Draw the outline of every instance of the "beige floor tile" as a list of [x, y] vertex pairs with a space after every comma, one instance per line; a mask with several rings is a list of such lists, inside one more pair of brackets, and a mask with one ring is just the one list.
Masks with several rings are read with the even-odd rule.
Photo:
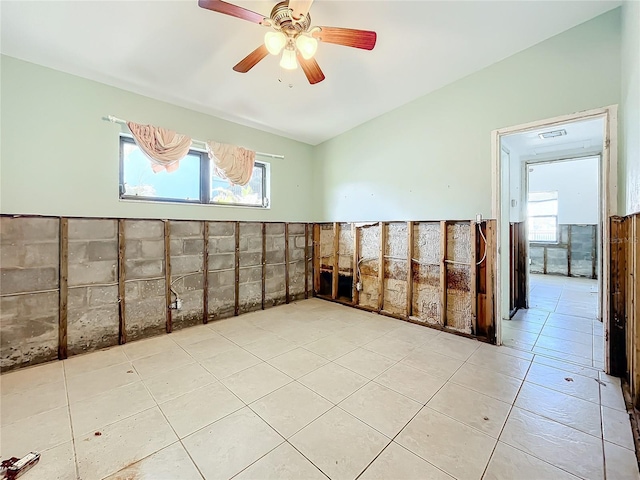
[[480, 478], [488, 462], [496, 442], [493, 438], [455, 420], [439, 413], [426, 406], [405, 428], [396, 438], [396, 442], [418, 455], [430, 463], [460, 480]]
[[331, 332], [326, 330], [309, 325], [301, 324], [293, 328], [288, 329], [281, 333], [280, 336], [293, 343], [300, 346], [310, 343], [325, 337], [331, 334]]
[[244, 404], [218, 381], [192, 391], [161, 404], [160, 407], [165, 416], [180, 438], [184, 437], [244, 407]]
[[497, 346], [485, 343], [482, 343], [478, 350], [485, 350], [496, 351], [499, 353], [510, 356], [529, 361], [532, 361], [534, 358], [534, 354], [502, 345], [503, 346]]
[[252, 326], [251, 328], [247, 328], [224, 333], [221, 332], [222, 335], [237, 345], [244, 346], [257, 341], [269, 339], [272, 339], [277, 336], [268, 331], [258, 327]]
[[577, 480], [579, 478], [541, 460], [499, 441], [482, 480], [505, 480], [509, 479], [528, 480]]
[[432, 342], [429, 343], [428, 348], [432, 351], [458, 360], [465, 361], [480, 347], [481, 343], [477, 341], [453, 335], [441, 335]]
[[[477, 429], [495, 438], [498, 437], [510, 411], [511, 405], [453, 383], [446, 383], [426, 405], [430, 408]], [[470, 397], [474, 401], [469, 401]]]
[[588, 334], [592, 333], [592, 321], [591, 319], [573, 315], [560, 313], [550, 313], [545, 326], [567, 329]]
[[333, 407], [329, 401], [297, 382], [292, 382], [252, 403], [249, 407], [286, 439]]
[[132, 384], [116, 388], [90, 398], [71, 404], [70, 408], [74, 437], [78, 438], [90, 433], [100, 430], [104, 427], [148, 409], [157, 405], [142, 382], [137, 382]]
[[235, 348], [218, 354], [201, 362], [204, 367], [217, 378], [221, 379], [234, 374], [245, 369], [258, 364], [262, 362], [259, 358], [240, 348]]
[[271, 359], [267, 362], [284, 373], [295, 379], [299, 378], [307, 374], [328, 363], [328, 360], [302, 348], [297, 348], [286, 353]]
[[207, 327], [220, 334], [225, 336], [230, 335], [234, 332], [238, 332], [255, 329], [255, 326], [247, 319], [240, 317], [231, 317], [231, 318], [216, 320], [208, 323]]
[[602, 436], [600, 408], [597, 404], [569, 395], [534, 384], [525, 381], [514, 404], [519, 407], [581, 431], [598, 437]]
[[108, 476], [105, 480], [171, 480], [175, 479], [186, 480], [203, 480], [200, 474], [181, 443], [177, 442], [127, 467], [112, 475]]
[[57, 361], [20, 369], [14, 372], [11, 372], [0, 375], [0, 393], [2, 396], [17, 393], [47, 384], [56, 383], [64, 383], [65, 380], [64, 375], [63, 362]]
[[362, 327], [356, 326], [351, 326], [353, 327], [348, 327], [337, 332], [336, 331], [336, 336], [344, 339], [356, 344], [356, 345], [361, 346], [374, 340], [381, 337], [384, 333], [377, 331], [373, 331]]
[[217, 381], [213, 375], [208, 372], [205, 368], [195, 362], [145, 379], [144, 383], [151, 393], [157, 403], [162, 403], [199, 388]]
[[128, 362], [129, 360], [120, 347], [113, 347], [108, 349], [70, 357], [63, 362], [66, 377], [69, 378], [72, 376], [94, 371], [117, 364]]
[[622, 411], [626, 411], [626, 407], [620, 384], [620, 380], [614, 377], [611, 377], [601, 372], [600, 379], [603, 383], [599, 384], [600, 396], [600, 401], [602, 405]]
[[377, 339], [362, 346], [362, 348], [369, 350], [396, 361], [401, 360], [415, 350], [416, 346], [417, 345], [398, 339], [385, 336]]
[[375, 382], [393, 390], [414, 400], [422, 404], [427, 403], [432, 396], [442, 387], [446, 381], [445, 379], [434, 377], [420, 370], [399, 363], [389, 369], [374, 380]]
[[591, 343], [587, 344], [580, 343], [556, 337], [549, 337], [541, 334], [538, 338], [535, 346], [567, 354], [591, 359], [593, 354]]
[[605, 442], [604, 447], [606, 463], [606, 479], [636, 480], [640, 479], [640, 472], [639, 474], [637, 459], [634, 452], [609, 442]]
[[132, 361], [159, 353], [165, 352], [169, 350], [179, 348], [169, 335], [163, 335], [155, 337], [127, 343], [121, 347], [128, 359]]
[[79, 476], [84, 480], [100, 479], [136, 462], [177, 441], [177, 437], [157, 407], [145, 411], [134, 416], [120, 421], [101, 429], [102, 436], [95, 436], [93, 432], [75, 442]]
[[372, 381], [341, 402], [339, 407], [390, 438], [394, 437], [410, 420], [422, 408], [422, 404]]
[[584, 333], [576, 331], [555, 327], [550, 325], [546, 325], [541, 331], [541, 335], [548, 337], [565, 340], [582, 344], [590, 346], [592, 345], [592, 333]]
[[193, 362], [193, 358], [183, 350], [179, 348], [169, 350], [149, 356], [131, 362], [141, 378], [148, 378], [159, 374], [165, 371], [179, 367]]
[[335, 363], [351, 370], [358, 374], [370, 379], [374, 378], [395, 364], [395, 361], [366, 349], [359, 348], [335, 360]]
[[529, 322], [533, 322], [538, 323], [544, 325], [549, 315], [549, 312], [532, 308], [520, 310], [513, 316], [514, 320], [525, 320]]
[[127, 362], [100, 369], [98, 372], [88, 372], [83, 374], [72, 376], [67, 379], [67, 390], [70, 403], [74, 403], [122, 386], [137, 382], [140, 378], [131, 363]]
[[327, 477], [302, 455], [288, 443], [283, 443], [236, 476], [233, 480], [326, 480]]
[[503, 319], [502, 322], [502, 326], [508, 328], [512, 329], [519, 330], [533, 334], [539, 334], [543, 328], [545, 324], [525, 319], [516, 319], [514, 318], [509, 320]]
[[533, 413], [514, 407], [508, 419], [500, 439], [501, 441], [573, 474], [589, 480], [596, 479], [602, 479], [604, 472], [603, 467], [602, 440]]
[[416, 350], [400, 362], [400, 363], [423, 371], [429, 375], [447, 380], [463, 365], [464, 361], [452, 358], [448, 356], [436, 353], [427, 348], [416, 349]]
[[392, 442], [385, 449], [364, 472], [359, 478], [359, 480], [388, 480], [392, 479], [413, 480], [454, 480], [452, 477], [396, 443]]
[[280, 337], [274, 336], [274, 338], [268, 338], [262, 339], [244, 346], [243, 348], [263, 360], [267, 360], [297, 348], [296, 345]]
[[333, 480], [346, 479], [355, 479], [391, 440], [337, 407], [329, 411], [296, 434], [289, 440], [292, 445], [328, 476]]
[[531, 363], [531, 361], [518, 358], [502, 353], [497, 346], [493, 350], [483, 349], [477, 349], [466, 362], [494, 370], [493, 371], [520, 379], [524, 379]]
[[0, 422], [3, 427], [11, 423], [63, 406], [67, 404], [67, 398], [65, 384], [58, 382], [47, 384], [42, 384], [36, 387], [29, 389], [20, 389], [13, 393], [1, 396]]
[[[195, 359], [199, 361], [212, 357], [220, 353], [237, 348], [237, 347], [234, 343], [222, 336], [212, 332], [213, 336], [188, 344], [182, 346], [183, 349]], [[211, 332], [208, 328], [207, 330]]]
[[182, 443], [197, 466], [207, 480], [227, 479], [235, 475], [285, 441], [274, 430], [247, 407], [234, 413], [185, 438]]
[[264, 396], [294, 380], [268, 364], [264, 362], [227, 377], [221, 380], [225, 386], [241, 399], [244, 403], [248, 404]]
[[309, 388], [330, 401], [337, 404], [345, 398], [366, 384], [369, 380], [345, 368], [333, 363], [329, 363], [298, 379], [298, 381]]
[[343, 338], [333, 335], [315, 341], [304, 346], [304, 348], [313, 352], [329, 360], [333, 360], [346, 354], [358, 348], [357, 345]]
[[0, 455], [5, 458], [14, 456], [20, 458], [32, 451], [42, 451], [67, 442], [71, 441], [71, 425], [67, 405], [46, 412], [23, 419], [3, 427], [0, 431]]
[[517, 328], [512, 328], [507, 325], [503, 323], [502, 334], [502, 342], [506, 345], [523, 346], [534, 346], [540, 334], [528, 332]]
[[515, 399], [521, 384], [522, 380], [495, 372], [490, 369], [467, 363], [466, 362], [453, 376], [450, 381], [491, 397], [511, 404]]
[[184, 346], [203, 341], [210, 338], [216, 338], [220, 336], [206, 325], [199, 325], [172, 332], [170, 339], [179, 345]]
[[597, 380], [597, 372], [594, 371], [591, 377], [587, 377], [564, 370], [561, 370], [534, 362], [531, 367], [525, 381], [542, 386], [598, 404], [600, 403], [599, 398], [599, 386]]
[[412, 323], [403, 324], [384, 335], [389, 338], [394, 338], [419, 346], [423, 345], [441, 335], [440, 331], [420, 325], [410, 324]]
[[76, 467], [75, 456], [72, 442], [68, 442], [44, 451], [39, 450], [41, 456], [36, 466], [19, 477], [22, 480], [68, 480], [76, 478]]
[[593, 360], [591, 356], [587, 357], [580, 356], [557, 350], [553, 350], [545, 348], [538, 346], [534, 346], [531, 350], [534, 354], [538, 355], [542, 355], [564, 361], [591, 367], [593, 363]]
[[532, 363], [546, 365], [546, 366], [572, 373], [592, 378], [597, 378], [598, 370], [591, 366], [576, 364], [556, 359], [541, 355], [536, 355]]
[[602, 423], [604, 438], [607, 441], [631, 450], [635, 450], [635, 448], [629, 415], [627, 412], [611, 408], [606, 406], [602, 406]]
[[579, 302], [575, 302], [563, 301], [561, 299], [554, 311], [560, 314], [574, 315], [591, 319], [597, 319], [597, 310], [595, 305], [588, 305], [584, 303]]

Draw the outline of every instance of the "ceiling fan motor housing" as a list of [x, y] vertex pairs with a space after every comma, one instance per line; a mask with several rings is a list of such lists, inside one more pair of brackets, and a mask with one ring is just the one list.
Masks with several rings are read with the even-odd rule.
[[288, 36], [295, 36], [300, 33], [308, 30], [311, 24], [310, 16], [308, 13], [299, 19], [293, 19], [288, 5], [288, 1], [284, 1], [275, 5], [272, 10], [270, 17], [272, 25], [275, 29], [280, 30]]

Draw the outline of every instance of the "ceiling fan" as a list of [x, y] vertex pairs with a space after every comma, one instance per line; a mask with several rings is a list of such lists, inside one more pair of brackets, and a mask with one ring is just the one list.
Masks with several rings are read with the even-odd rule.
[[314, 85], [326, 79], [314, 57], [319, 41], [368, 50], [372, 50], [376, 42], [376, 33], [371, 31], [334, 27], [316, 26], [311, 28], [311, 19], [308, 12], [313, 0], [284, 0], [274, 6], [268, 18], [256, 12], [219, 0], [199, 0], [198, 5], [203, 8], [235, 17], [272, 28], [265, 36], [265, 42], [234, 66], [233, 71], [246, 73], [269, 54], [278, 55], [282, 52], [280, 67], [290, 70], [296, 69], [299, 63], [309, 82]]

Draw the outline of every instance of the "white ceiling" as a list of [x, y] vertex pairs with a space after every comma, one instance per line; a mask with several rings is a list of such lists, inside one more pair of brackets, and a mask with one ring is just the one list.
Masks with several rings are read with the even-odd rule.
[[[267, 28], [245, 21], [199, 8], [196, 0], [162, 1], [5, 1], [1, 1], [1, 50], [4, 54], [77, 75], [315, 145], [386, 112], [618, 6], [620, 1], [522, 1], [344, 1], [316, 0], [311, 9], [312, 24], [376, 30], [379, 39], [373, 52], [321, 43], [316, 58], [327, 80], [310, 86], [299, 68], [283, 84], [277, 80], [283, 75], [276, 57], [267, 57], [246, 75], [232, 71], [233, 66], [261, 43]], [[275, 1], [230, 1], [268, 16]]]
[[[512, 155], [518, 155], [521, 162], [527, 161], [538, 158], [542, 159], [557, 158], [565, 154], [572, 156], [578, 156], [582, 153], [589, 154], [602, 151], [604, 134], [604, 118], [596, 118], [589, 120], [569, 123], [511, 135], [503, 137], [502, 141]], [[541, 139], [538, 134], [557, 130], [565, 130], [567, 135], [551, 138]]]

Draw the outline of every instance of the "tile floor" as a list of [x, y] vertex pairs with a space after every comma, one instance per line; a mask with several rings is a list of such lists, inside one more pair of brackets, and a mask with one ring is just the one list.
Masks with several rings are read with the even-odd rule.
[[547, 275], [531, 274], [530, 279], [530, 309], [517, 311], [513, 319], [502, 321], [502, 341], [504, 345], [562, 360], [599, 369], [604, 369], [603, 323], [597, 320], [598, 303], [597, 305], [598, 287], [597, 280]]
[[33, 449], [42, 452], [41, 462], [24, 476], [24, 480], [83, 479], [189, 480], [194, 479], [519, 479], [639, 479], [631, 431], [618, 381], [592, 368], [512, 348], [493, 346], [316, 299], [312, 299], [213, 323], [1, 376], [2, 402], [0, 455], [18, 457]]

